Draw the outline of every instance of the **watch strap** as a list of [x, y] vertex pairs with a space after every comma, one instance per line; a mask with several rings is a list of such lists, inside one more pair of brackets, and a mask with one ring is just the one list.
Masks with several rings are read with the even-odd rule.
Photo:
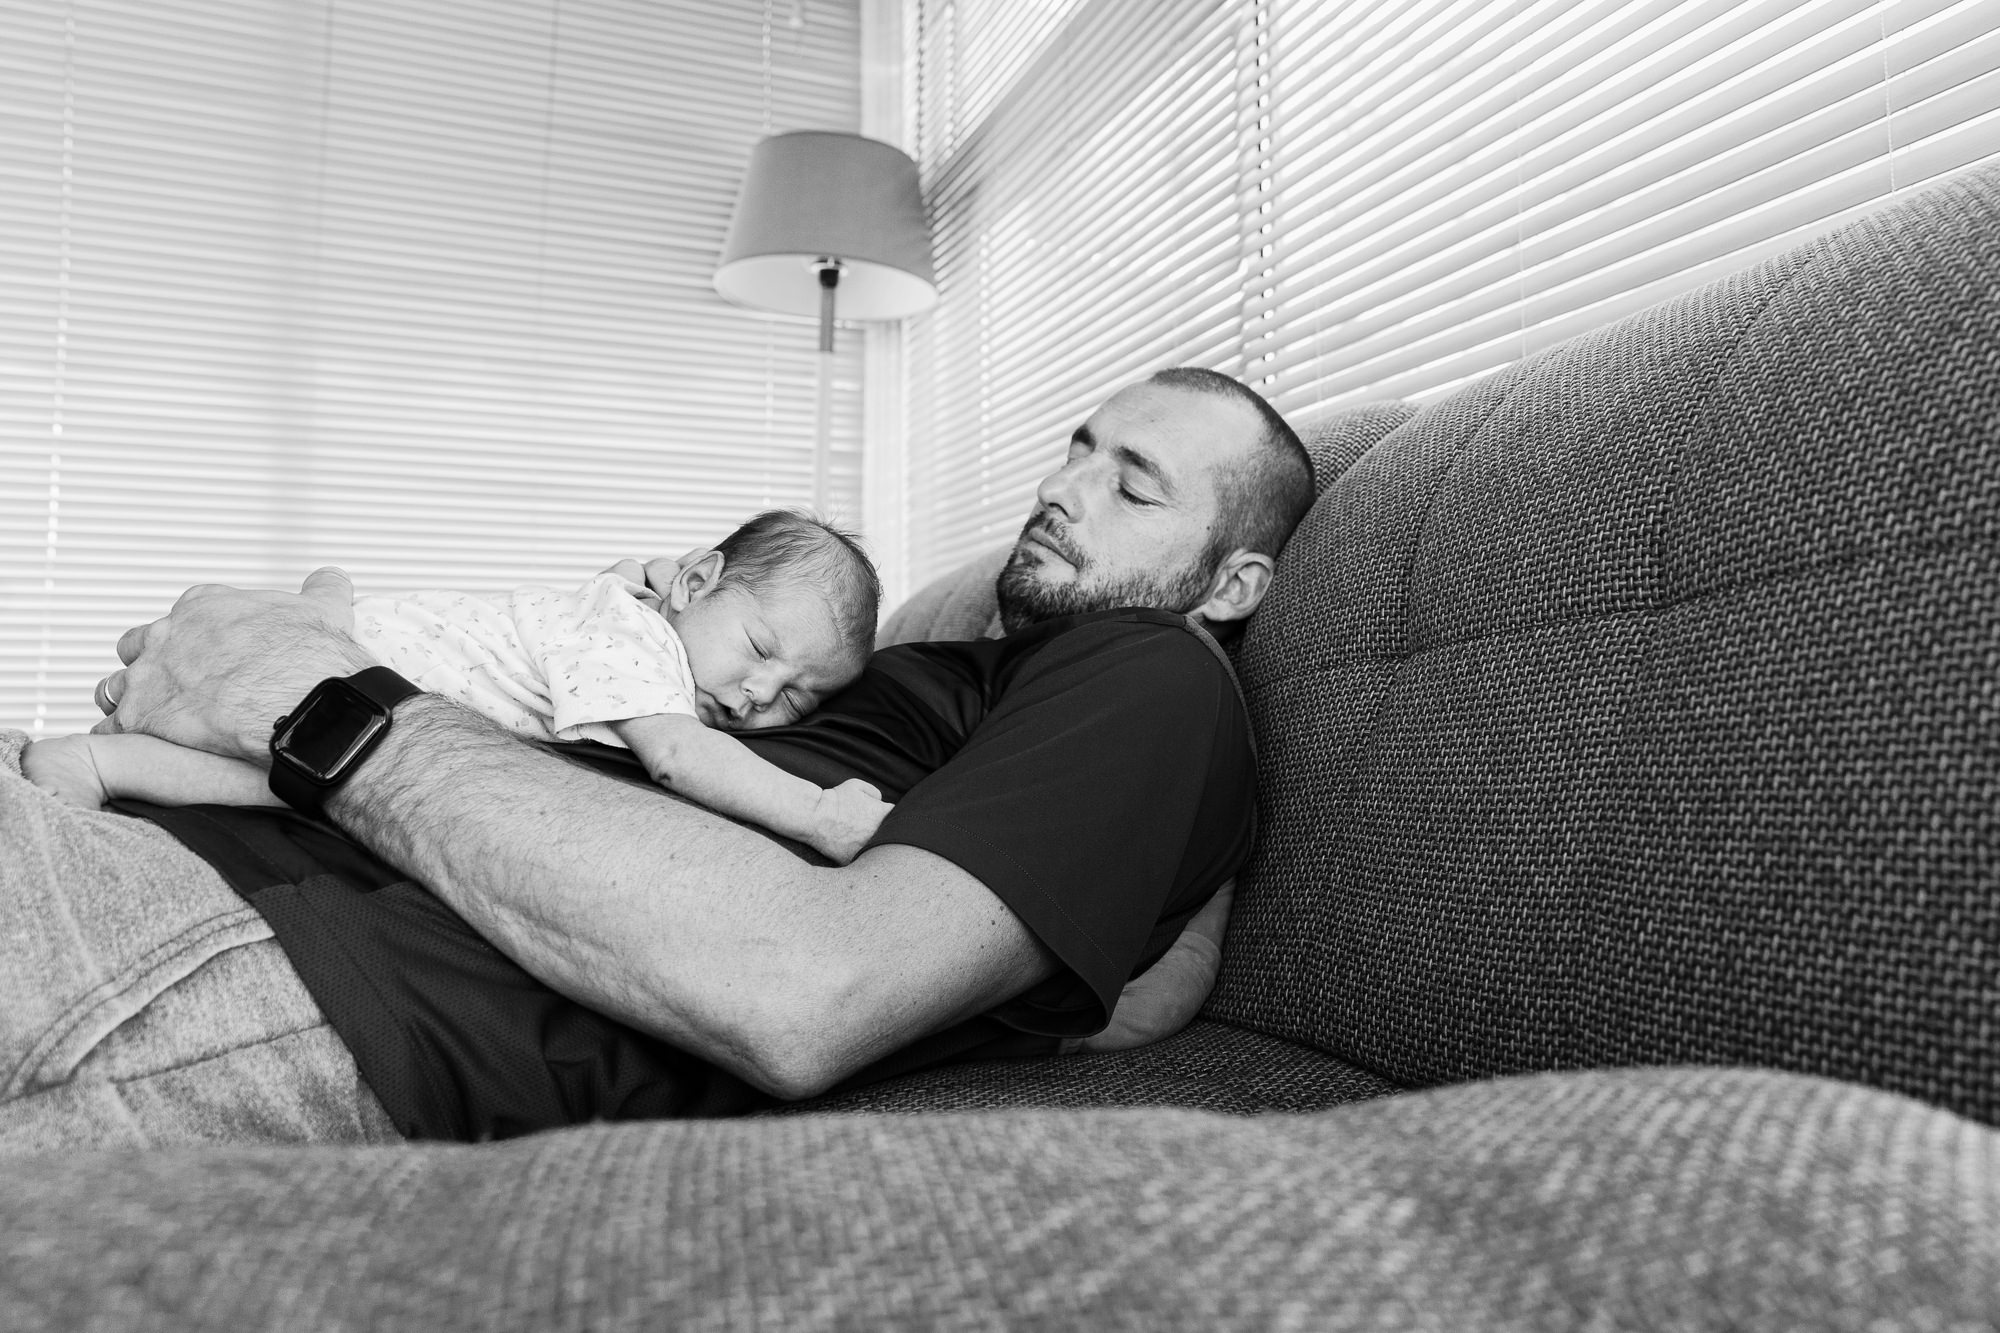
[[392, 713], [395, 706], [413, 695], [424, 693], [420, 688], [387, 666], [371, 666], [344, 678], [347, 684], [382, 707], [385, 712]]
[[[313, 817], [324, 817], [325, 800], [355, 771], [388, 732], [396, 705], [423, 690], [386, 666], [373, 666], [346, 677], [329, 677], [313, 689], [292, 713], [278, 719], [273, 731], [269, 789], [289, 806]], [[381, 709], [384, 723], [340, 764], [335, 772], [321, 776], [306, 772], [278, 748], [279, 739], [292, 719], [307, 708], [318, 693], [334, 685], [345, 685]]]

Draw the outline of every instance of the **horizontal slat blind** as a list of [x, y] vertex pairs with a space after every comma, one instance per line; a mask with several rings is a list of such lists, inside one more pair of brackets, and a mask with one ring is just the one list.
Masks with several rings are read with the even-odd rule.
[[1614, 4], [1596, 0], [1436, 0], [1426, 5], [1274, 1], [1278, 248], [1275, 290], [1253, 354], [1258, 375], [1280, 408], [1437, 391], [1790, 246], [1879, 204], [1886, 196], [2000, 152], [2000, 5], [1926, 0], [1697, 0]]
[[1149, 6], [1140, 26], [1119, 6], [1077, 5], [1061, 25], [1021, 30], [1032, 46], [1014, 57], [1011, 83], [998, 93], [978, 81], [984, 68], [954, 64], [954, 54], [973, 44], [978, 5], [923, 4], [916, 26], [922, 53], [916, 141], [933, 216], [940, 305], [907, 329], [912, 420], [909, 543], [919, 577], [949, 566], [1018, 532], [1036, 481], [1061, 456], [1070, 432], [1112, 384], [1167, 362], [1228, 360], [1241, 337], [1242, 263], [1239, 103], [1241, 24], [1220, 0], [1173, 0]]
[[[1242, 374], [1288, 413], [1373, 398], [1434, 395], [1537, 350], [1800, 243], [1939, 176], [2000, 155], [2000, 3], [1974, 0], [1232, 0], [1148, 6], [1144, 23], [1110, 0], [1068, 6], [1058, 27], [1016, 29], [1017, 52], [965, 60], [975, 7], [962, 0], [913, 0], [914, 130], [940, 238], [940, 306], [908, 330], [905, 377], [911, 455], [927, 479], [913, 523], [913, 576], [923, 579], [1008, 535], [1077, 415], [1133, 375], [1180, 360]], [[1178, 183], [1133, 197], [1147, 170], [1168, 162]], [[989, 89], [994, 69], [1013, 70], [1000, 93]], [[1222, 77], [1221, 51], [1234, 48], [1234, 77]]]
[[[0, 3], [0, 581], [0, 724], [66, 731], [95, 718], [88, 698], [119, 630], [162, 613], [180, 589], [199, 580], [287, 587], [320, 562], [346, 565], [365, 591], [577, 580], [623, 554], [673, 552], [717, 537], [755, 509], [810, 499], [816, 348], [809, 322], [756, 315], [722, 303], [708, 285], [750, 146], [774, 129], [854, 129], [859, 107], [855, 4], [714, 6], [691, 0], [443, 0], [414, 7], [373, 0], [81, 0], [74, 4]], [[851, 511], [858, 484], [859, 338], [847, 335], [836, 383], [834, 503]]]

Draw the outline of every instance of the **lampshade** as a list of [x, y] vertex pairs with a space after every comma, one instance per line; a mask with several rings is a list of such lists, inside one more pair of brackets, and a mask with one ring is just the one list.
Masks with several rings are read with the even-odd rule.
[[868, 320], [896, 319], [924, 311], [937, 301], [928, 230], [915, 162], [891, 145], [853, 134], [802, 130], [768, 137], [755, 146], [714, 280], [716, 291], [736, 304], [807, 316], [821, 311], [821, 286], [814, 261], [839, 259], [838, 301], [841, 317]]

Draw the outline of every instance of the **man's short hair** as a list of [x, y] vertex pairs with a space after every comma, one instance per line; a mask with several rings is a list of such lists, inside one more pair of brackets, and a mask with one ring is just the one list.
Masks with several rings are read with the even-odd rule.
[[1260, 394], [1231, 376], [1209, 369], [1189, 366], [1164, 369], [1150, 376], [1148, 382], [1208, 396], [1230, 398], [1253, 409], [1263, 428], [1247, 458], [1224, 471], [1218, 489], [1218, 519], [1203, 559], [1210, 572], [1232, 551], [1240, 548], [1275, 556], [1316, 500], [1316, 489], [1311, 459], [1295, 431]]
[[802, 586], [826, 599], [845, 647], [864, 657], [873, 650], [882, 591], [877, 571], [856, 535], [814, 515], [788, 510], [772, 510], [758, 514], [722, 540], [713, 548], [724, 556], [723, 571], [717, 586], [759, 596]]

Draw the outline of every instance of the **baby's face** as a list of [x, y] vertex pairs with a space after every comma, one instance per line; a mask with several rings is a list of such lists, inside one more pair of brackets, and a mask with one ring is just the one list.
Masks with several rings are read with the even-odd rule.
[[850, 684], [861, 668], [845, 649], [825, 601], [802, 589], [755, 596], [725, 585], [691, 602], [674, 618], [697, 688], [697, 708], [707, 726], [736, 731], [788, 725], [813, 711], [825, 697]]

